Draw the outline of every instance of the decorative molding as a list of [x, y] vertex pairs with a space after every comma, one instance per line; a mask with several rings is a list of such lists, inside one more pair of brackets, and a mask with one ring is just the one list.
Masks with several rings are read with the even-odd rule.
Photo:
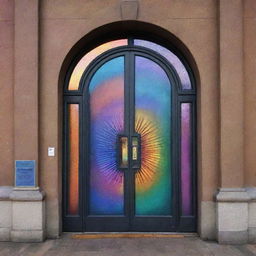
[[220, 188], [216, 196], [217, 205], [216, 214], [217, 234], [218, 242], [222, 244], [243, 244], [248, 242], [252, 243], [256, 243], [256, 223], [255, 219], [256, 213], [256, 187], [247, 187], [243, 188]]
[[121, 19], [124, 20], [134, 20], [138, 19], [139, 5], [139, 4], [138, 0], [121, 0], [120, 5]]
[[246, 189], [247, 193], [250, 198], [250, 201], [256, 201], [256, 187], [247, 187]]
[[220, 188], [219, 191], [216, 196], [216, 201], [219, 202], [246, 202], [250, 201], [250, 198], [245, 188]]
[[45, 197], [45, 193], [44, 191], [36, 190], [14, 190], [10, 195], [10, 199], [13, 201], [43, 201]]
[[1, 200], [5, 201], [10, 199], [10, 194], [12, 193], [13, 189], [13, 187], [11, 186], [0, 186], [0, 202]]

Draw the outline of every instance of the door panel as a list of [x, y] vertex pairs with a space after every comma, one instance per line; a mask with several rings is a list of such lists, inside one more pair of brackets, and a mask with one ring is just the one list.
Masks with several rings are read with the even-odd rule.
[[123, 133], [124, 129], [124, 57], [117, 57], [103, 64], [97, 71], [92, 78], [89, 86], [90, 100], [90, 160], [90, 173], [89, 210], [89, 215], [124, 215], [124, 172], [118, 169], [117, 162], [117, 141], [118, 135]]
[[141, 135], [141, 167], [137, 172], [135, 178], [135, 215], [171, 215], [171, 190], [171, 137], [171, 87], [169, 79], [164, 71], [158, 64], [147, 58], [136, 56], [135, 59], [135, 131]]

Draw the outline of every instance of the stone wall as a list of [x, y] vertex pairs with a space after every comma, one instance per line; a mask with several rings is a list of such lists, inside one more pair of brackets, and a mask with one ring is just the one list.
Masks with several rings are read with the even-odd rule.
[[[125, 35], [130, 31], [152, 35], [163, 38], [179, 48], [188, 61], [194, 71], [197, 84], [197, 128], [198, 216], [198, 232], [203, 239], [217, 239], [222, 243], [255, 242], [255, 210], [256, 206], [254, 192], [256, 176], [256, 138], [255, 134], [256, 126], [256, 88], [255, 84], [256, 56], [255, 38], [256, 34], [256, 0], [139, 0], [97, 0], [91, 1], [69, 0], [0, 0], [0, 74], [0, 101], [1, 105], [0, 112], [0, 164], [0, 234], [1, 240], [18, 240], [22, 233], [28, 240], [33, 238], [29, 230], [40, 231], [33, 233], [35, 239], [43, 240], [44, 236], [55, 238], [61, 233], [62, 161], [62, 99], [63, 83], [68, 66], [81, 49], [109, 34], [121, 32]], [[38, 164], [38, 185], [47, 195], [45, 200], [39, 191], [13, 191], [12, 187], [14, 176], [14, 160], [36, 160]], [[23, 219], [27, 216], [27, 207], [31, 202], [38, 217], [38, 223], [22, 224], [22, 216], [16, 215], [17, 211], [23, 212]], [[47, 157], [47, 147], [56, 147], [55, 157]], [[39, 199], [32, 200], [36, 192]], [[44, 232], [44, 214], [46, 221]], [[30, 233], [22, 232], [27, 229]], [[46, 205], [44, 213], [44, 200]], [[230, 218], [225, 217], [230, 213]]]

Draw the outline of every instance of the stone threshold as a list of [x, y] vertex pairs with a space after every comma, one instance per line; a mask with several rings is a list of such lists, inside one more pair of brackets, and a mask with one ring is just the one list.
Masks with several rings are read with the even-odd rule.
[[198, 233], [177, 233], [169, 232], [171, 233], [165, 232], [152, 232], [154, 233], [146, 232], [90, 232], [86, 233], [71, 233], [73, 234], [68, 233], [66, 234], [70, 234], [72, 239], [93, 239], [112, 238], [177, 238], [194, 237], [198, 237]]

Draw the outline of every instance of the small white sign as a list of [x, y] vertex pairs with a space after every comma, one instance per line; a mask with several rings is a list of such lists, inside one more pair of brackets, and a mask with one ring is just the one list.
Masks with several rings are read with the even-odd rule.
[[48, 147], [48, 156], [55, 156], [55, 148], [53, 147]]

